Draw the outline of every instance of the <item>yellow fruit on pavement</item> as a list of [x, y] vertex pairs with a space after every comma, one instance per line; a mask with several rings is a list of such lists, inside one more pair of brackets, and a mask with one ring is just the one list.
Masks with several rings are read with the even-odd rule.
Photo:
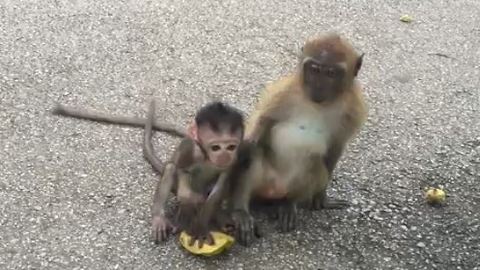
[[229, 235], [225, 234], [221, 232], [211, 232], [212, 236], [214, 240], [214, 245], [209, 245], [205, 243], [203, 244], [202, 248], [198, 248], [198, 241], [195, 241], [191, 247], [189, 244], [191, 237], [184, 231], [182, 231], [179, 238], [181, 245], [187, 250], [195, 255], [212, 256], [219, 254], [232, 246], [234, 242], [234, 238]]
[[442, 203], [445, 199], [446, 196], [445, 191], [439, 188], [430, 188], [426, 190], [425, 196], [426, 200], [431, 204], [437, 204]]
[[404, 15], [400, 17], [400, 21], [407, 23], [409, 23], [413, 21], [413, 18], [411, 16], [407, 15]]

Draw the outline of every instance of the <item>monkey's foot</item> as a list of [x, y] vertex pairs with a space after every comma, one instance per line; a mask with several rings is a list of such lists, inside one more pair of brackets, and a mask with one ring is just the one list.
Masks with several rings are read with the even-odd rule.
[[341, 209], [348, 208], [350, 205], [349, 201], [340, 199], [331, 199], [323, 202], [322, 207], [324, 209]]
[[324, 196], [323, 196], [318, 195], [313, 198], [311, 203], [311, 207], [313, 210], [328, 209], [343, 209], [349, 207], [350, 205], [349, 201], [340, 199], [329, 199]]
[[279, 217], [279, 221], [280, 231], [283, 232], [288, 232], [293, 230], [296, 228], [297, 216], [297, 209], [296, 204], [289, 202], [279, 207], [279, 211], [278, 213]]
[[254, 218], [250, 214], [243, 210], [237, 210], [232, 213], [232, 218], [234, 222], [236, 231], [235, 237], [241, 245], [245, 246], [249, 246], [252, 242], [254, 238], [255, 232], [255, 225]]

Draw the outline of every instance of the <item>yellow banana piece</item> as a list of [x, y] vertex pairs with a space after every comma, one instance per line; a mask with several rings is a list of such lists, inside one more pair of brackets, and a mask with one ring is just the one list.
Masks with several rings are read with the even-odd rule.
[[428, 203], [429, 202], [431, 204], [439, 204], [445, 201], [445, 199], [446, 195], [444, 190], [440, 188], [428, 188], [426, 192], [425, 193], [425, 197]]
[[229, 235], [217, 231], [211, 232], [213, 238], [215, 243], [214, 245], [209, 245], [205, 243], [203, 244], [202, 248], [198, 248], [198, 241], [195, 241], [193, 245], [189, 247], [189, 242], [192, 237], [185, 232], [186, 231], [182, 231], [179, 238], [181, 245], [187, 250], [192, 253], [196, 255], [211, 256], [217, 255], [224, 251], [232, 246], [234, 242], [234, 238]]

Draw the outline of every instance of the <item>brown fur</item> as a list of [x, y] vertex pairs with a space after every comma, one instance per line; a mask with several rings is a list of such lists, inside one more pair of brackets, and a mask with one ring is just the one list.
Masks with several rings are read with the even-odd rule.
[[[244, 202], [252, 196], [262, 196], [266, 199], [277, 199], [283, 196], [287, 202], [280, 218], [282, 230], [292, 230], [296, 219], [296, 203], [305, 200], [310, 201], [313, 208], [341, 208], [347, 203], [341, 200], [326, 200], [326, 190], [333, 171], [347, 143], [358, 131], [367, 118], [367, 108], [363, 98], [362, 88], [355, 78], [361, 66], [362, 57], [357, 54], [346, 40], [333, 33], [322, 37], [308, 40], [303, 49], [303, 54], [297, 71], [267, 86], [262, 93], [254, 110], [247, 121], [246, 130], [246, 138], [256, 143], [258, 147], [252, 157], [252, 165], [238, 182], [242, 184], [238, 192], [234, 197], [234, 207], [237, 211], [236, 217], [241, 228], [248, 216], [248, 203]], [[313, 75], [320, 84], [306, 86], [304, 80], [303, 59], [313, 59], [318, 65], [328, 67], [341, 66], [344, 70], [341, 80]], [[310, 91], [331, 91], [333, 95], [326, 95], [325, 100], [313, 100], [307, 90], [308, 86]], [[336, 88], [310, 88], [323, 85], [321, 80], [337, 80], [343, 82]], [[251, 238], [247, 229], [240, 228], [240, 234], [247, 238], [238, 240], [246, 245]]]

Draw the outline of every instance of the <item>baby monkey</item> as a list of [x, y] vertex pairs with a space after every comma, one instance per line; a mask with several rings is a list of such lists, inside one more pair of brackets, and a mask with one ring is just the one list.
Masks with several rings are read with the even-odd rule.
[[[213, 244], [213, 239], [209, 231], [215, 226], [223, 226], [221, 203], [229, 193], [230, 186], [228, 180], [231, 166], [236, 163], [242, 151], [242, 143], [244, 132], [244, 122], [243, 115], [234, 108], [221, 102], [211, 102], [200, 109], [196, 114], [194, 123], [190, 129], [191, 137], [184, 137], [177, 147], [168, 162], [163, 167], [161, 162], [154, 154], [152, 139], [152, 132], [154, 121], [155, 102], [152, 100], [149, 106], [147, 118], [145, 122], [144, 149], [145, 156], [152, 166], [162, 174], [155, 191], [152, 209], [152, 235], [155, 242], [165, 241], [170, 233], [179, 230], [184, 230], [192, 236], [190, 246], [198, 239], [200, 248], [204, 243]], [[175, 225], [166, 217], [165, 206], [171, 191], [175, 194], [179, 202]]]

